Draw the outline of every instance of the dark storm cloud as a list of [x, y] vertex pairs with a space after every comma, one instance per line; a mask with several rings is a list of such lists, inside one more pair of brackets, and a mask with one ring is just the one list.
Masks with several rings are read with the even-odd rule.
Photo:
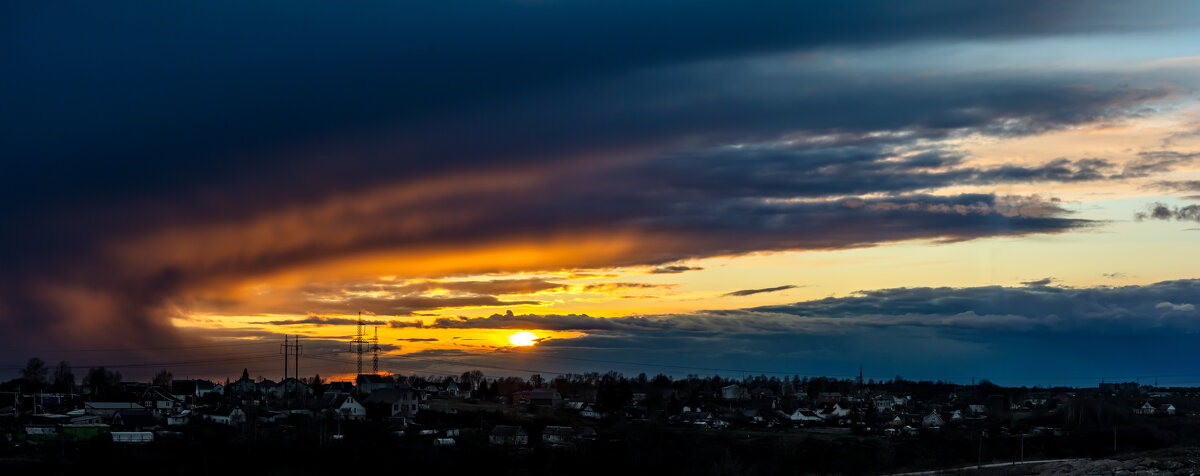
[[1103, 334], [1125, 333], [1152, 334], [1172, 329], [1176, 332], [1200, 330], [1195, 304], [1200, 293], [1200, 280], [1166, 281], [1144, 286], [1077, 288], [1053, 286], [1045, 279], [1020, 287], [991, 286], [960, 288], [899, 288], [863, 291], [847, 297], [834, 297], [782, 305], [733, 310], [703, 311], [686, 314], [656, 315], [603, 318], [580, 315], [495, 314], [481, 318], [438, 318], [429, 328], [536, 329], [561, 331], [610, 332], [646, 335], [666, 331], [706, 334], [778, 333], [791, 334], [828, 334], [851, 333], [870, 328], [915, 327], [989, 330], [1021, 333], [1032, 332]]
[[[837, 201], [846, 194], [901, 194], [961, 183], [1091, 180], [1100, 163], [1068, 161], [1049, 168], [956, 170], [962, 160], [951, 151], [924, 151], [885, 166], [895, 148], [962, 133], [1016, 135], [1129, 117], [1172, 92], [1165, 86], [1080, 87], [1105, 78], [967, 75], [930, 78], [867, 76], [854, 72], [768, 71], [746, 66], [763, 55], [962, 39], [1017, 38], [1055, 34], [1161, 29], [1187, 18], [1116, 3], [1102, 10], [1089, 3], [929, 3], [916, 8], [887, 1], [857, 9], [787, 2], [629, 5], [601, 2], [580, 4], [377, 5], [373, 6], [153, 5], [130, 9], [96, 4], [66, 9], [35, 4], [5, 7], [0, 67], [0, 142], [6, 154], [0, 201], [0, 262], [0, 344], [26, 347], [27, 336], [54, 333], [60, 342], [182, 342], [184, 337], [166, 320], [190, 290], [324, 260], [408, 247], [468, 245], [559, 231], [630, 230], [670, 236], [607, 264], [655, 265], [692, 257], [765, 250], [865, 246], [905, 239], [955, 240], [1069, 230], [1088, 225], [1048, 200], [981, 195], [907, 196]], [[300, 314], [366, 310], [396, 315], [449, 307], [530, 304], [537, 301], [502, 301], [493, 294], [536, 290], [551, 283], [479, 283], [457, 289], [472, 296], [363, 299], [282, 309]], [[843, 134], [849, 143], [781, 152], [766, 146], [761, 157], [711, 152], [725, 145]], [[501, 167], [547, 174], [538, 186], [456, 184], [455, 175], [468, 172], [490, 175]], [[727, 168], [729, 181], [717, 181], [705, 171], [648, 179], [646, 173], [676, 172], [692, 165]], [[879, 132], [910, 138], [871, 143], [864, 134]], [[830, 198], [810, 203], [772, 203], [778, 197]], [[403, 194], [440, 177], [439, 190]], [[840, 176], [809, 167], [821, 162]], [[861, 164], [862, 178], [844, 166]]]
[[797, 288], [797, 286], [793, 285], [785, 285], [770, 288], [752, 289], [748, 289], [735, 291], [724, 294], [723, 296], [746, 296], [764, 293], [768, 293]]
[[407, 296], [392, 298], [367, 298], [359, 297], [346, 299], [336, 302], [321, 303], [312, 301], [295, 303], [296, 309], [291, 311], [296, 312], [304, 308], [308, 312], [329, 313], [366, 311], [380, 315], [399, 315], [404, 316], [413, 315], [420, 311], [485, 306], [539, 305], [543, 302], [530, 300], [510, 301], [501, 300], [494, 296], [474, 296], [454, 297], [432, 296]]
[[[1200, 327], [1196, 300], [1200, 293], [1200, 280], [1178, 280], [1139, 286], [1074, 288], [1042, 284], [1020, 287], [900, 288], [863, 291], [851, 296], [805, 301], [787, 305], [682, 314], [602, 318], [580, 315], [495, 314], [484, 318], [438, 318], [431, 328], [521, 329], [585, 332], [584, 337], [548, 340], [521, 353], [525, 366], [646, 372], [718, 374], [772, 372], [806, 375], [856, 375], [859, 364], [866, 363], [868, 377], [881, 378], [904, 377], [967, 381], [976, 376], [1022, 384], [1039, 383], [1092, 385], [1103, 377], [1186, 370], [1191, 358], [1200, 358], [1191, 340]], [[522, 369], [505, 355], [487, 354], [490, 365]], [[1136, 359], [1128, 352], [1112, 352], [1113, 348], [1138, 349]], [[440, 363], [433, 359], [422, 363], [434, 367]]]
[[388, 325], [389, 321], [381, 320], [369, 320], [365, 319], [361, 321], [353, 318], [342, 318], [315, 316], [316, 315], [300, 319], [279, 320], [269, 321], [251, 322], [248, 324], [259, 325], [301, 325], [324, 326], [352, 326], [360, 324], [373, 326], [382, 325]]
[[478, 295], [495, 295], [530, 294], [545, 291], [565, 289], [566, 285], [550, 282], [537, 278], [528, 279], [502, 279], [483, 281], [437, 281], [433, 280], [393, 285], [382, 283], [373, 283], [350, 286], [343, 286], [342, 289], [357, 291], [378, 291], [397, 294], [412, 294], [439, 290]]
[[989, 316], [1023, 322], [1034, 327], [1052, 330], [1069, 330], [1085, 332], [1113, 332], [1126, 329], [1141, 332], [1153, 332], [1156, 327], [1167, 326], [1185, 329], [1200, 328], [1195, 313], [1170, 313], [1179, 309], [1162, 309], [1161, 303], [1187, 304], [1196, 301], [1200, 287], [1200, 280], [1178, 280], [1138, 286], [1087, 288], [1072, 288], [1043, 285], [1015, 288], [995, 286], [964, 288], [904, 288], [864, 291], [855, 296], [842, 298], [830, 298], [787, 305], [753, 308], [754, 311], [789, 314], [794, 316], [831, 318], [865, 322], [873, 320], [884, 326], [889, 319], [899, 322], [917, 322], [928, 318], [928, 325], [942, 325], [938, 318], [951, 319], [955, 322], [986, 321]]

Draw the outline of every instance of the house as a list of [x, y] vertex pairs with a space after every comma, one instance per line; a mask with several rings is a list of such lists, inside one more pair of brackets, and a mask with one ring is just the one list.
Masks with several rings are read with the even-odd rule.
[[255, 413], [256, 421], [261, 424], [279, 424], [286, 423], [288, 414], [284, 412], [278, 412], [266, 410], [260, 410]]
[[842, 399], [842, 394], [838, 392], [820, 392], [817, 399], [817, 403], [823, 404], [832, 403], [839, 403]]
[[325, 393], [352, 393], [355, 391], [355, 387], [352, 382], [344, 381], [339, 381], [335, 382], [330, 382], [325, 385]]
[[62, 425], [61, 427], [64, 438], [70, 441], [88, 441], [99, 437], [110, 432], [110, 426], [106, 424], [92, 423], [74, 423]]
[[534, 405], [558, 407], [562, 402], [562, 396], [557, 390], [549, 388], [537, 388], [539, 389], [534, 389], [529, 392], [529, 403]]
[[140, 431], [152, 429], [153, 427], [157, 426], [157, 422], [153, 414], [147, 410], [120, 410], [112, 417], [111, 424], [112, 427], [129, 431]]
[[725, 386], [721, 388], [721, 398], [728, 400], [739, 400], [747, 398], [748, 394], [745, 388], [736, 384]]
[[236, 381], [230, 384], [228, 389], [232, 395], [251, 395], [255, 393], [257, 389], [257, 384], [247, 376], [243, 374], [243, 377]]
[[489, 444], [495, 446], [515, 447], [522, 446], [527, 446], [529, 442], [528, 434], [521, 426], [496, 425], [489, 434]]
[[270, 390], [271, 397], [280, 398], [292, 396], [307, 396], [313, 393], [312, 389], [307, 385], [294, 378], [288, 378], [285, 379], [276, 386]]
[[219, 395], [223, 393], [223, 389], [219, 392], [214, 389], [218, 386], [209, 380], [172, 380], [170, 393], [177, 397], [177, 399], [182, 400], [188, 397], [197, 398], [202, 398], [210, 394], [215, 394]]
[[204, 419], [213, 422], [232, 426], [236, 426], [246, 422], [246, 415], [244, 411], [239, 408], [230, 406], [224, 406], [209, 410], [202, 413]]
[[380, 375], [374, 374], [359, 374], [356, 378], [355, 383], [359, 393], [362, 395], [368, 395], [372, 393], [376, 390], [394, 387], [396, 383], [387, 379]]
[[562, 402], [562, 397], [557, 390], [549, 388], [538, 388], [533, 390], [513, 392], [511, 396], [511, 401], [515, 404], [528, 404], [558, 407]]
[[102, 424], [104, 420], [103, 418], [97, 415], [79, 415], [77, 416], [72, 416], [70, 419], [69, 424], [79, 424], [83, 425], [88, 424]]
[[950, 421], [955, 422], [960, 422], [964, 420], [963, 414], [961, 410], [954, 410], [950, 417]]
[[807, 422], [819, 422], [824, 421], [822, 417], [807, 408], [799, 408], [789, 415], [789, 421], [802, 423]]
[[585, 406], [587, 402], [579, 401], [569, 401], [564, 403], [564, 408], [571, 410], [578, 411], [582, 410]]
[[389, 415], [395, 417], [415, 417], [419, 409], [420, 399], [419, 392], [411, 388], [406, 387], [402, 388], [390, 388], [378, 389], [372, 392], [364, 401], [367, 404], [383, 404], [388, 406], [390, 410]]
[[1172, 416], [1176, 414], [1176, 407], [1172, 404], [1163, 404], [1158, 406], [1158, 413], [1167, 415]]
[[543, 429], [541, 440], [545, 444], [551, 446], [562, 446], [573, 445], [575, 441], [575, 432], [572, 427], [560, 426], [548, 426]]
[[141, 400], [145, 407], [155, 413], [156, 415], [167, 414], [180, 407], [182, 403], [181, 399], [176, 396], [171, 392], [167, 391], [164, 387], [150, 386], [141, 394]]
[[828, 404], [823, 407], [820, 412], [821, 417], [826, 420], [844, 418], [851, 414], [852, 410], [848, 407], [843, 407], [841, 404], [836, 403], [832, 404]]
[[330, 393], [326, 392], [316, 403], [317, 408], [321, 410], [331, 411], [337, 416], [344, 419], [357, 420], [362, 420], [366, 418], [366, 409], [353, 395], [346, 393]]
[[1155, 407], [1148, 402], [1144, 402], [1141, 406], [1135, 408], [1133, 411], [1134, 414], [1143, 415], [1151, 415], [1155, 414]]
[[922, 418], [922, 427], [927, 428], [941, 427], [945, 425], [944, 419], [940, 416], [936, 410], [934, 410], [929, 414]]
[[600, 411], [590, 404], [586, 404], [580, 411], [580, 416], [586, 418], [591, 418], [596, 419], [603, 418], [604, 413]]
[[128, 402], [85, 402], [85, 412], [90, 415], [96, 415], [108, 419], [113, 417], [119, 410], [145, 410], [147, 409], [138, 403]]
[[191, 418], [193, 414], [191, 410], [183, 410], [180, 412], [172, 414], [167, 417], [167, 424], [170, 426], [182, 426], [187, 424]]
[[987, 405], [977, 404], [972, 404], [968, 406], [968, 412], [974, 415], [984, 415], [988, 413]]
[[119, 432], [113, 431], [115, 432], [111, 432], [112, 440], [115, 443], [140, 444], [154, 442], [154, 433], [147, 431]]
[[265, 379], [257, 383], [257, 387], [258, 391], [265, 395], [274, 395], [276, 392], [275, 388], [279, 385], [274, 380]]
[[581, 427], [576, 430], [576, 440], [588, 441], [597, 439], [597, 433], [594, 427]]

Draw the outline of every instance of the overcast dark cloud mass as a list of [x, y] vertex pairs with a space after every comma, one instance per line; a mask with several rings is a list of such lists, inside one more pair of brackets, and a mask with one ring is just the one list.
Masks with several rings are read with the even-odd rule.
[[[365, 310], [386, 316], [471, 306], [541, 304], [539, 299], [504, 296], [561, 290], [562, 284], [535, 279], [441, 283], [444, 274], [645, 266], [662, 275], [697, 270], [681, 260], [764, 251], [842, 249], [906, 240], [952, 241], [1065, 232], [1096, 226], [1053, 197], [937, 191], [949, 187], [1025, 183], [1073, 183], [1155, 176], [1196, 158], [1186, 152], [1158, 152], [1126, 166], [1104, 157], [1066, 157], [1035, 165], [976, 166], [943, 140], [965, 136], [1018, 137], [1139, 117], [1180, 93], [1180, 86], [1097, 70], [1013, 71], [866, 74], [804, 61], [813, 52], [1150, 31], [1187, 27], [1198, 7], [1190, 3], [1165, 3], [1151, 9], [1120, 2], [869, 2], [860, 4], [621, 2], [318, 5], [314, 4], [77, 5], [11, 4], [0, 8], [0, 142], [5, 170], [0, 179], [0, 347], [25, 350], [37, 335], [50, 347], [145, 342], [182, 346], [190, 341], [168, 322], [193, 306], [245, 310], [249, 304], [220, 290], [258, 277], [368, 256], [449, 248], [468, 250], [550, 236], [636, 236], [641, 242], [620, 254], [581, 253], [538, 269], [484, 262], [403, 277], [425, 279], [385, 289], [389, 298], [359, 297], [324, 304], [302, 299], [256, 312], [304, 315], [291, 324], [331, 322], [320, 314]], [[1147, 218], [1193, 219], [1185, 209], [1154, 209]], [[347, 289], [311, 289], [313, 295]]]
[[[575, 315], [497, 314], [484, 318], [438, 318], [433, 328], [541, 329], [589, 332], [585, 338], [550, 341], [534, 350], [556, 365], [616, 366], [629, 373], [678, 365], [679, 374], [711, 369], [827, 375], [854, 371], [859, 363], [868, 363], [871, 376], [889, 378], [907, 370], [909, 377], [956, 379], [984, 376], [1019, 383], [1071, 382], [1090, 385], [1103, 376], [1132, 378], [1138, 374], [1191, 375], [1187, 362], [1200, 356], [1187, 342], [1200, 330], [1200, 280], [1177, 280], [1148, 285], [1078, 289], [1038, 283], [1027, 287], [903, 288], [864, 291], [851, 296], [737, 310], [608, 318]], [[1115, 349], [1123, 342], [1130, 346], [1152, 341], [1163, 346], [1145, 351], [1168, 360], [1160, 362], [1129, 358]], [[637, 358], [614, 357], [637, 347]]]

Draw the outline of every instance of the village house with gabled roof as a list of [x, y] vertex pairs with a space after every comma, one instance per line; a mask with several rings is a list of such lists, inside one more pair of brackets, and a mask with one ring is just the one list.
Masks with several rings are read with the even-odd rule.
[[236, 426], [246, 422], [246, 414], [242, 409], [234, 406], [223, 405], [214, 409], [206, 409], [201, 412], [202, 417], [206, 420], [218, 423], [232, 426]]
[[378, 389], [372, 392], [363, 402], [368, 406], [374, 404], [386, 405], [389, 409], [389, 415], [394, 417], [398, 416], [403, 417], [415, 417], [419, 409], [420, 399], [419, 391], [406, 387], [401, 388], [390, 388]]
[[526, 446], [529, 444], [529, 439], [528, 434], [525, 429], [519, 426], [502, 425], [498, 425], [493, 428], [489, 434], [489, 444], [495, 446], [513, 447]]
[[158, 421], [150, 411], [146, 410], [141, 410], [131, 409], [129, 410], [120, 410], [112, 417], [111, 424], [112, 427], [123, 431], [139, 431], [148, 430], [158, 426]]
[[327, 392], [314, 402], [315, 408], [324, 412], [332, 412], [337, 418], [353, 420], [364, 420], [366, 417], [366, 408], [352, 394], [346, 393], [331, 393]]

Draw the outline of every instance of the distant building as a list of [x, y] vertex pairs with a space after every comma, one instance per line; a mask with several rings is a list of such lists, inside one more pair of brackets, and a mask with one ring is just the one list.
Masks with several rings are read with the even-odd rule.
[[137, 403], [129, 402], [85, 402], [85, 412], [89, 415], [96, 415], [108, 419], [112, 418], [119, 410], [147, 410], [143, 406]]
[[236, 426], [246, 422], [246, 415], [244, 411], [239, 408], [231, 406], [222, 406], [215, 409], [207, 410], [202, 413], [203, 419], [213, 422], [232, 426]]
[[745, 388], [740, 385], [734, 384], [726, 386], [721, 388], [721, 398], [728, 400], [739, 400], [747, 398], [748, 394]]
[[931, 428], [944, 426], [945, 422], [941, 415], [935, 410], [929, 414], [922, 418], [922, 427], [927, 428]]
[[521, 426], [497, 425], [492, 430], [489, 435], [489, 444], [495, 446], [516, 447], [529, 445], [529, 439], [528, 434]]
[[376, 374], [358, 374], [355, 381], [358, 392], [362, 395], [368, 395], [378, 389], [391, 388], [396, 386], [395, 381]]
[[126, 431], [138, 431], [149, 430], [157, 426], [158, 422], [152, 413], [147, 410], [141, 410], [131, 409], [129, 410], [120, 410], [112, 417], [111, 424], [112, 427]]
[[346, 393], [332, 393], [326, 392], [316, 403], [318, 409], [323, 410], [331, 411], [340, 418], [354, 420], [362, 420], [366, 418], [366, 409], [353, 395]]
[[420, 399], [419, 392], [414, 389], [406, 388], [388, 388], [375, 390], [364, 400], [368, 404], [386, 404], [390, 410], [390, 416], [415, 417], [419, 409]]
[[573, 445], [575, 441], [575, 431], [572, 427], [560, 426], [547, 426], [543, 429], [542, 436], [542, 442], [547, 445], [552, 446], [564, 446]]

